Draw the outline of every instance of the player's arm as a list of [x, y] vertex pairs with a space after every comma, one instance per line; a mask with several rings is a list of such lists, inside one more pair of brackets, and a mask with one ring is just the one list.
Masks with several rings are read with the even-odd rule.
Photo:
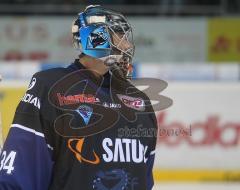
[[[152, 143], [150, 147], [150, 150], [148, 152], [148, 158], [146, 163], [147, 165], [147, 190], [152, 190], [154, 183], [153, 173], [153, 169], [155, 157], [156, 142], [157, 138], [154, 136], [155, 137], [151, 137]], [[152, 124], [153, 124], [152, 127], [157, 130], [157, 122], [155, 114], [154, 113], [149, 117], [151, 117], [153, 121]]]
[[43, 128], [46, 123], [42, 111], [42, 104], [44, 104], [44, 96], [47, 96], [43, 85], [37, 76], [33, 76], [32, 81], [29, 86], [28, 90], [19, 104], [16, 111], [13, 122], [3, 148], [0, 159], [0, 190], [47, 190], [51, 179], [53, 161], [52, 163], [52, 148], [47, 142]]
[[155, 151], [151, 151], [151, 152], [147, 161], [147, 190], [152, 190], [154, 184], [153, 173], [153, 168], [155, 157]]

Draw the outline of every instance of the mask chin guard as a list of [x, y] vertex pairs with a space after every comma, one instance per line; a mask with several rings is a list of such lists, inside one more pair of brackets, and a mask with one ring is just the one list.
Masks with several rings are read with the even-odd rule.
[[118, 71], [122, 77], [128, 79], [132, 79], [133, 67], [133, 66], [130, 62], [129, 57], [121, 55], [110, 55], [108, 56], [103, 58], [99, 58], [103, 61], [106, 66], [110, 67], [110, 69], [118, 70]]

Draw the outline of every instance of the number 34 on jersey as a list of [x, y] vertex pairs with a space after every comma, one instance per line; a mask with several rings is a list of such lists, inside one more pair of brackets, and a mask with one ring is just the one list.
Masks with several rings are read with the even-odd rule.
[[11, 174], [12, 172], [13, 170], [14, 172], [14, 163], [16, 156], [17, 153], [14, 151], [10, 151], [8, 154], [7, 151], [3, 151], [1, 155], [0, 167], [0, 171], [3, 170], [5, 170], [7, 174]]

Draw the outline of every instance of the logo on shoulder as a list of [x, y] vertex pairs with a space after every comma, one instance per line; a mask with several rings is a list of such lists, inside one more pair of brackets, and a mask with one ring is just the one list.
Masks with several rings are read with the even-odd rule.
[[40, 109], [40, 102], [39, 98], [31, 94], [26, 93], [22, 99], [23, 102], [28, 103], [33, 105], [37, 108]]
[[27, 90], [30, 90], [35, 86], [36, 82], [36, 78], [35, 77], [33, 78], [32, 79], [29, 85]]

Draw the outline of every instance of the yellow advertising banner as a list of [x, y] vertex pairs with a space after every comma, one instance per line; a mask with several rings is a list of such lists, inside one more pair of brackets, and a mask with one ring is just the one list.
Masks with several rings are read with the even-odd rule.
[[9, 128], [12, 122], [16, 108], [18, 104], [23, 96], [26, 90], [26, 87], [3, 87], [0, 86], [0, 108], [2, 121], [2, 125], [3, 139], [5, 139], [9, 130]]
[[210, 61], [219, 62], [240, 61], [240, 19], [238, 18], [212, 18], [214, 19], [209, 19], [208, 26], [208, 60]]

